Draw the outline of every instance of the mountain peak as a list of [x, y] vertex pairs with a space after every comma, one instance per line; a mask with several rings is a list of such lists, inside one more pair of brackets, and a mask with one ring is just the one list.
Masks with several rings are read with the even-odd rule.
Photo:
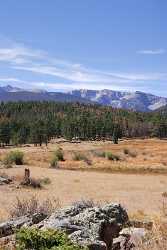
[[84, 98], [102, 105], [106, 105], [111, 106], [115, 108], [119, 108], [128, 109], [139, 111], [152, 111], [163, 106], [167, 104], [167, 98], [155, 96], [156, 95], [146, 93], [139, 91], [132, 92], [126, 91], [118, 91], [106, 89], [100, 90], [86, 90], [82, 89], [80, 90], [75, 90], [71, 91], [71, 94], [75, 96]]
[[0, 86], [0, 92], [18, 92], [23, 90], [20, 88], [9, 85], [3, 85], [5, 86]]
[[111, 106], [115, 108], [119, 108], [132, 110], [139, 111], [152, 111], [167, 105], [167, 98], [157, 96], [139, 91], [132, 92], [126, 91], [119, 91], [107, 89], [99, 90], [93, 90], [85, 89], [73, 90], [67, 93], [49, 92], [42, 90], [37, 89], [27, 90], [12, 86], [13, 85], [0, 86], [0, 101], [16, 101], [20, 100], [25, 101], [31, 101], [31, 100], [35, 101], [37, 100], [54, 101], [90, 103], [97, 103], [102, 105]]

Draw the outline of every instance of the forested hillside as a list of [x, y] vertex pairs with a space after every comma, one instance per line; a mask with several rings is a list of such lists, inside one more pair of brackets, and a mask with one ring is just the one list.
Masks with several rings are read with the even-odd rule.
[[157, 136], [162, 138], [167, 136], [167, 115], [162, 111], [146, 113], [135, 112], [96, 105], [84, 104], [74, 103], [76, 104], [68, 103], [42, 102], [17, 102], [15, 103], [12, 102], [8, 103], [0, 103], [0, 140], [1, 146], [12, 144], [18, 145], [19, 144], [32, 143], [36, 145], [49, 142], [51, 138], [59, 137], [63, 137], [70, 140], [74, 138], [83, 140], [112, 139], [116, 144], [118, 138], [125, 137], [150, 137]]

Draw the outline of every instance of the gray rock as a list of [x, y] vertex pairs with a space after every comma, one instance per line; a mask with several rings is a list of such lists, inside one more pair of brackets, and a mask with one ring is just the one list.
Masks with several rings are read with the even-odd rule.
[[148, 232], [149, 231], [144, 228], [125, 228], [121, 230], [118, 237], [113, 240], [113, 250], [127, 250], [136, 249], [136, 247], [140, 246], [143, 241], [145, 238]]
[[30, 215], [20, 217], [18, 218], [12, 219], [8, 221], [0, 223], [0, 238], [8, 236], [13, 234], [15, 230], [21, 228], [23, 226], [30, 226], [38, 223], [46, 218], [46, 215], [42, 214], [35, 214], [28, 216]]
[[119, 236], [118, 238], [114, 239], [113, 244], [112, 250], [128, 250], [137, 249], [134, 247], [136, 247], [132, 241], [128, 238], [123, 236]]
[[0, 176], [0, 185], [7, 184], [11, 183], [13, 181], [9, 178]]
[[129, 238], [129, 242], [133, 243], [132, 244], [132, 245], [137, 246], [141, 244], [144, 239], [144, 237], [145, 239], [148, 233], [148, 230], [144, 228], [125, 228], [120, 232], [120, 236], [121, 235], [125, 237]]
[[113, 239], [118, 236], [120, 231], [128, 220], [128, 216], [124, 208], [123, 208], [118, 204], [111, 204], [101, 207], [92, 207], [92, 208], [81, 205], [72, 206], [65, 209], [62, 209], [53, 214], [48, 218], [41, 223], [40, 224], [40, 228], [46, 229], [47, 228], [57, 229], [61, 229], [65, 230], [69, 237], [73, 242], [78, 244], [82, 246], [86, 246], [90, 249], [94, 250], [95, 249], [104, 250], [108, 249], [112, 249]]

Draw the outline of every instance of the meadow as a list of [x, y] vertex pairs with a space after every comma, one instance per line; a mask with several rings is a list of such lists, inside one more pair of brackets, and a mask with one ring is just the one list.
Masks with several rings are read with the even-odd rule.
[[[122, 140], [117, 145], [107, 141], [95, 141], [75, 142], [71, 143], [61, 139], [51, 141], [48, 146], [36, 147], [32, 145], [25, 145], [21, 147], [9, 147], [0, 149], [0, 153], [1, 165], [0, 174], [9, 176], [14, 181], [10, 184], [0, 186], [0, 221], [9, 216], [10, 210], [16, 201], [16, 197], [29, 199], [34, 195], [41, 200], [50, 199], [57, 199], [62, 206], [68, 205], [77, 200], [88, 199], [103, 203], [108, 202], [119, 202], [127, 208], [132, 217], [148, 217], [159, 216], [162, 210], [163, 199], [163, 195], [166, 191], [167, 184], [167, 180], [166, 176], [167, 172], [167, 141], [156, 139], [144, 139]], [[4, 167], [3, 160], [8, 153], [16, 149], [24, 153], [24, 164], [19, 166], [14, 165], [10, 168]], [[42, 188], [35, 188], [20, 186], [20, 183], [23, 178], [25, 168], [29, 168], [32, 178], [39, 180], [45, 179], [49, 180], [47, 184], [42, 186]], [[60, 149], [63, 155], [63, 161], [58, 161], [56, 167], [51, 167], [51, 160], [56, 150]]]

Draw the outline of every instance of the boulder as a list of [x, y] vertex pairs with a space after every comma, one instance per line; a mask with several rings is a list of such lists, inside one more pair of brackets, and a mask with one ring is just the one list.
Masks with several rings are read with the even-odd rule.
[[65, 209], [62, 209], [53, 214], [48, 218], [38, 225], [40, 228], [44, 229], [48, 228], [64, 230], [69, 236], [72, 242], [76, 243], [82, 246], [86, 246], [92, 250], [108, 250], [112, 249], [113, 241], [114, 238], [118, 237], [119, 233], [123, 227], [128, 221], [128, 216], [125, 210], [121, 205], [117, 204], [111, 204], [101, 207], [87, 207], [83, 205], [77, 205], [69, 207]]

